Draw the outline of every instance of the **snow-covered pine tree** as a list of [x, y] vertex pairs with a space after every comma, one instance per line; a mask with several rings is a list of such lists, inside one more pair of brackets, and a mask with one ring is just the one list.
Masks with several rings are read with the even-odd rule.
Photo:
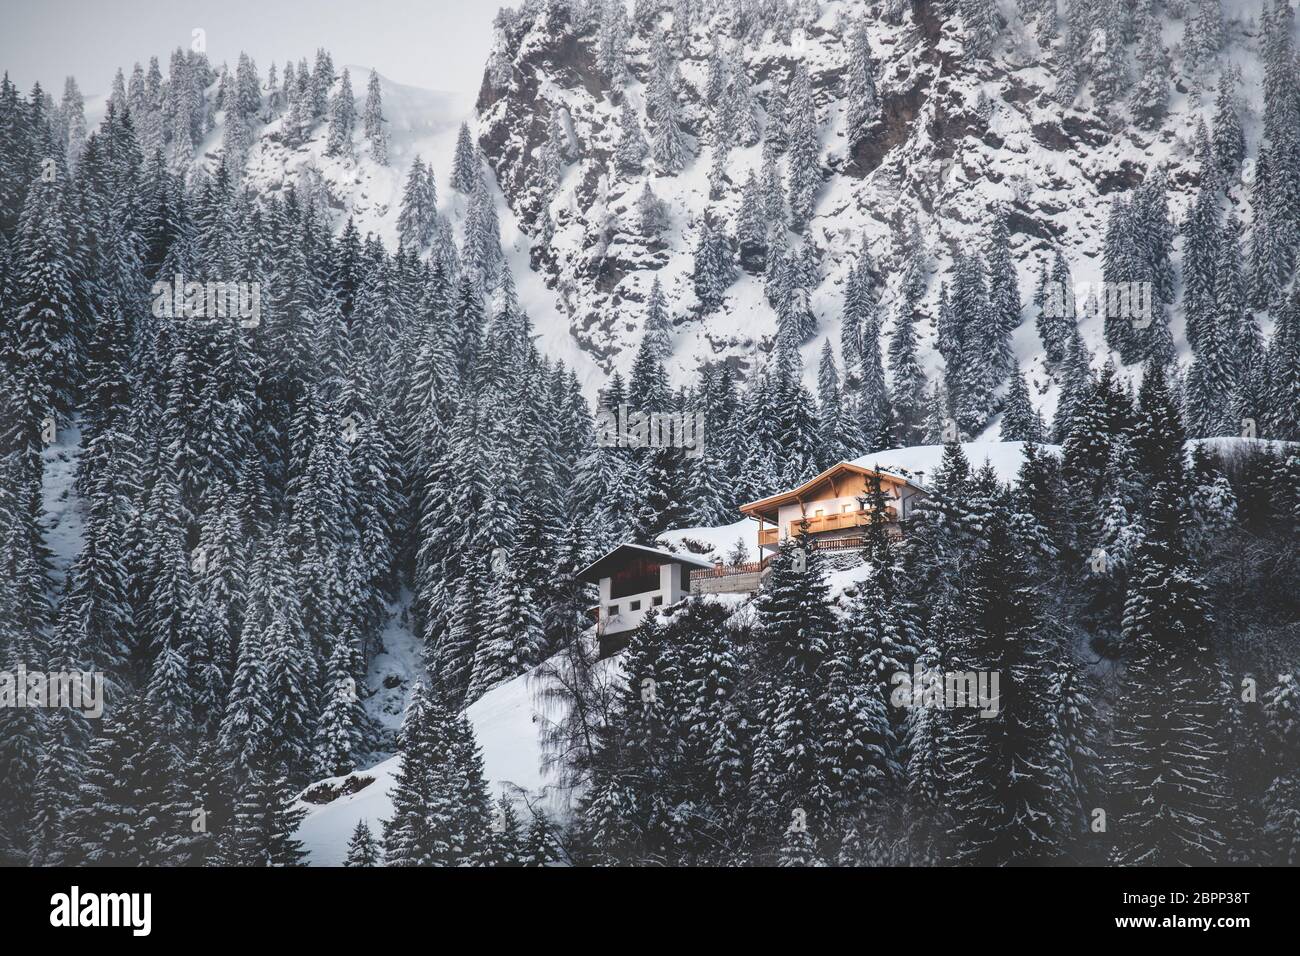
[[1242, 130], [1236, 89], [1239, 81], [1238, 71], [1234, 66], [1222, 71], [1216, 101], [1216, 110], [1213, 122], [1212, 148], [1221, 173], [1229, 183], [1239, 173], [1246, 151], [1245, 137]]
[[646, 306], [646, 317], [644, 325], [644, 335], [650, 342], [655, 350], [657, 360], [662, 363], [669, 358], [672, 346], [672, 325], [668, 312], [667, 302], [659, 278], [657, 274], [652, 283]]
[[416, 252], [423, 249], [432, 240], [437, 214], [437, 200], [435, 182], [431, 168], [426, 167], [421, 157], [415, 156], [405, 184], [398, 221], [398, 231], [401, 242], [409, 249]]
[[478, 159], [478, 152], [467, 123], [463, 122], [459, 129], [450, 178], [451, 188], [469, 197], [473, 194], [482, 175]]
[[615, 165], [618, 171], [629, 177], [638, 174], [642, 171], [648, 148], [636, 112], [629, 97], [624, 97], [620, 110], [618, 123], [619, 138], [615, 153]]
[[[803, 863], [818, 843], [832, 837], [834, 784], [826, 775], [825, 749], [830, 745], [819, 731], [816, 698], [821, 689], [816, 680], [837, 630], [829, 605], [821, 557], [806, 535], [784, 539], [770, 565], [770, 576], [757, 604], [764, 651], [772, 677], [759, 692], [752, 789], [756, 800], [754, 824], [765, 842], [780, 848], [787, 833], [796, 833]], [[789, 864], [789, 854], [783, 851], [782, 859]]]
[[356, 118], [355, 111], [355, 99], [351, 84], [349, 71], [345, 66], [340, 80], [339, 89], [332, 99], [330, 105], [330, 119], [326, 151], [327, 155], [350, 155], [353, 132]]
[[871, 52], [867, 23], [864, 18], [859, 20], [851, 27], [845, 92], [848, 102], [846, 122], [850, 143], [855, 144], [862, 140], [870, 126], [880, 117], [880, 100], [876, 80], [877, 67]]
[[641, 235], [654, 240], [667, 224], [667, 212], [664, 204], [654, 192], [648, 179], [644, 184], [635, 204], [637, 228]]
[[743, 50], [731, 57], [731, 71], [726, 95], [728, 119], [732, 142], [736, 147], [747, 148], [758, 143], [762, 136], [762, 127], [757, 106], [744, 61]]
[[818, 401], [821, 465], [827, 467], [849, 456], [850, 445], [847, 439], [850, 427], [833, 350], [828, 338], [823, 345], [818, 372]]
[[496, 283], [504, 266], [504, 255], [501, 243], [499, 222], [494, 199], [489, 189], [485, 178], [480, 178], [475, 185], [466, 217], [462, 255], [465, 266], [476, 273], [486, 290], [492, 288]]
[[963, 23], [967, 54], [976, 59], [987, 59], [991, 55], [993, 43], [997, 36], [996, 4], [991, 0], [960, 0], [959, 8]]
[[807, 69], [801, 62], [796, 68], [789, 90], [789, 109], [790, 121], [788, 155], [788, 192], [792, 226], [799, 232], [807, 225], [815, 205], [822, 180], [817, 110], [812, 97], [811, 80]]
[[1222, 727], [1224, 712], [1203, 585], [1184, 551], [1179, 502], [1173, 486], [1163, 481], [1153, 487], [1148, 504], [1144, 538], [1137, 550], [1123, 617], [1124, 686], [1118, 702], [1109, 768], [1112, 796], [1119, 806], [1110, 814], [1114, 835], [1113, 862], [1124, 865], [1190, 865], [1212, 863], [1222, 857], [1225, 822]]
[[1151, 5], [1146, 5], [1138, 22], [1139, 42], [1136, 55], [1138, 68], [1137, 73], [1138, 78], [1130, 97], [1130, 104], [1139, 122], [1146, 126], [1156, 125], [1166, 112], [1169, 88], [1171, 80], [1169, 58], [1161, 40], [1161, 20], [1152, 10]]
[[1011, 336], [1020, 323], [1021, 305], [1017, 272], [1011, 258], [1010, 241], [1005, 212], [999, 209], [994, 216], [985, 258], [988, 277], [988, 291], [989, 309], [994, 323], [982, 337], [995, 378], [1001, 382], [1012, 370], [1014, 359], [1011, 348]]
[[650, 91], [651, 101], [654, 107], [651, 146], [651, 157], [659, 174], [666, 176], [676, 175], [684, 169], [690, 158], [690, 151], [681, 126], [680, 107], [678, 101], [678, 88], [680, 81], [675, 63], [670, 63]]
[[926, 412], [926, 377], [918, 361], [915, 325], [917, 314], [904, 302], [899, 305], [889, 343], [888, 351], [890, 379], [889, 392], [898, 430], [898, 440], [903, 447], [918, 444], [924, 440], [923, 429]]
[[366, 140], [370, 143], [372, 159], [380, 165], [387, 166], [389, 162], [388, 134], [385, 125], [387, 121], [383, 115], [381, 87], [377, 71], [372, 69], [367, 84], [367, 94], [363, 110], [363, 132]]
[[343, 865], [347, 867], [373, 867], [378, 866], [383, 862], [379, 844], [366, 821], [360, 819], [349, 840], [347, 856]]
[[1009, 687], [998, 692], [996, 717], [970, 707], [967, 690], [967, 708], [951, 710], [952, 757], [949, 802], [954, 818], [953, 842], [958, 860], [998, 864], [1057, 860], [1068, 825], [1059, 772], [1061, 740], [1050, 692], [1050, 647], [1044, 633], [1033, 584], [1024, 553], [1014, 539], [1005, 506], [996, 506], [959, 599], [962, 619], [966, 624], [956, 642], [948, 668], [968, 673], [998, 674]]
[[1003, 403], [1000, 430], [1000, 438], [1004, 441], [1024, 441], [1038, 443], [1044, 441], [1044, 425], [1041, 415], [1033, 407], [1023, 372], [1017, 371], [1010, 376], [1010, 387]]
[[693, 279], [694, 288], [702, 311], [706, 314], [717, 310], [722, 305], [727, 289], [735, 279], [735, 270], [730, 242], [728, 238], [715, 223], [707, 211], [702, 222], [696, 246]]

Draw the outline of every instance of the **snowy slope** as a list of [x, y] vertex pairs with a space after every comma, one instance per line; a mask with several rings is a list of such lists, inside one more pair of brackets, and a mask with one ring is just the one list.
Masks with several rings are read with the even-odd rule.
[[[571, 795], [554, 786], [555, 780], [543, 773], [539, 731], [544, 716], [536, 696], [543, 666], [496, 686], [465, 710], [483, 754], [485, 776], [493, 800], [502, 793], [518, 798], [520, 790], [550, 815], [566, 812]], [[347, 778], [330, 778], [307, 788], [353, 786], [369, 777], [373, 781], [359, 790], [321, 805], [303, 802], [308, 811], [298, 834], [309, 854], [309, 864], [327, 866], [342, 865], [348, 840], [359, 819], [366, 820], [375, 836], [382, 834], [382, 822], [393, 814], [390, 793], [401, 759], [395, 756], [367, 769], [354, 772], [350, 786]], [[602, 666], [608, 671], [618, 665], [613, 658]]]

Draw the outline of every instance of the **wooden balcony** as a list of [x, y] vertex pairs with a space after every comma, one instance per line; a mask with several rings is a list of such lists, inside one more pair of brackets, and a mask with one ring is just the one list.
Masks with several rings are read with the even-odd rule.
[[[865, 527], [870, 524], [870, 514], [865, 508], [853, 511], [828, 514], [819, 516], [811, 515], [806, 518], [808, 534], [814, 535]], [[776, 547], [780, 542], [780, 528], [762, 528], [759, 537], [759, 547]], [[885, 509], [888, 522], [897, 521], [897, 510], [890, 504]], [[803, 522], [790, 522], [791, 535], [797, 534]]]

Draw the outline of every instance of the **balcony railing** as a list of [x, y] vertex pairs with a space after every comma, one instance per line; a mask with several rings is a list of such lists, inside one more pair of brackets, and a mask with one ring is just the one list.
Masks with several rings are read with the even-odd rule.
[[692, 580], [707, 578], [725, 577], [760, 572], [770, 563], [770, 557], [761, 561], [736, 564], [719, 564], [710, 569], [700, 569], [692, 570], [691, 575]]
[[[811, 516], [806, 518], [808, 534], [820, 534], [834, 531], [864, 527], [870, 524], [871, 515], [865, 508], [854, 511], [837, 513], [819, 516]], [[764, 528], [759, 537], [759, 547], [779, 544], [780, 528]], [[887, 505], [885, 509], [887, 520], [892, 522], [897, 520], [897, 510], [891, 505]], [[789, 523], [791, 535], [797, 534], [803, 521], [794, 520]]]

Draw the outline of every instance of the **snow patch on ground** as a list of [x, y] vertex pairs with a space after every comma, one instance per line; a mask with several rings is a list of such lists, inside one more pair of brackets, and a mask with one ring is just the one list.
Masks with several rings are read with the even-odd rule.
[[84, 538], [84, 505], [73, 488], [81, 442], [81, 427], [75, 422], [57, 432], [55, 441], [46, 448], [42, 455], [44, 466], [42, 492], [42, 501], [45, 542], [52, 552], [54, 569], [60, 580], [65, 576], [82, 547]]
[[[503, 793], [514, 798], [522, 793], [550, 815], [560, 815], [568, 811], [570, 794], [556, 787], [554, 779], [542, 771], [542, 751], [539, 735], [545, 718], [555, 719], [558, 715], [543, 713], [537, 694], [546, 663], [531, 671], [495, 686], [465, 710], [483, 755], [485, 777], [493, 800]], [[346, 856], [347, 843], [359, 820], [365, 820], [377, 838], [382, 834], [383, 821], [392, 816], [391, 792], [401, 759], [395, 755], [371, 767], [348, 775], [354, 778], [373, 778], [373, 783], [321, 806], [303, 802], [308, 811], [298, 832], [311, 865], [340, 866]], [[312, 785], [344, 786], [345, 777], [333, 777]], [[602, 666], [608, 670], [618, 665], [612, 659]]]
[[[715, 527], [699, 527], [668, 531], [659, 536], [660, 541], [684, 552], [695, 554], [710, 560], [725, 559], [735, 547], [738, 540], [743, 541], [750, 554], [750, 560], [756, 560], [758, 553], [758, 523], [752, 519], [743, 518], [732, 524]], [[707, 550], [698, 553], [691, 545], [707, 545]]]

